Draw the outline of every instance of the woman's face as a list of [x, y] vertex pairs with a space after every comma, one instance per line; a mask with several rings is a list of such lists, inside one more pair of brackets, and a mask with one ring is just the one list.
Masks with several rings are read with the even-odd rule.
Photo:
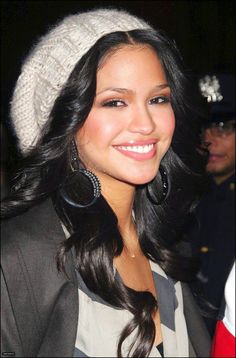
[[86, 168], [94, 172], [102, 182], [107, 179], [117, 180], [134, 185], [147, 183], [153, 179], [157, 172], [162, 158], [170, 146], [175, 124], [175, 119], [170, 100], [170, 89], [162, 66], [154, 50], [146, 46], [131, 46], [125, 45], [107, 57], [98, 71], [96, 95], [92, 108], [82, 128], [77, 132], [76, 140], [80, 157]]

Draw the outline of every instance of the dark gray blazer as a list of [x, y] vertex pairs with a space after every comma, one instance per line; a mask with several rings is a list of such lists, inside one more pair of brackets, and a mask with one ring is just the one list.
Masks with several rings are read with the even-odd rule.
[[[71, 252], [66, 264], [67, 276], [58, 273], [55, 263], [55, 257], [58, 246], [65, 238], [64, 233], [50, 199], [43, 203], [31, 209], [27, 212], [12, 219], [3, 222], [1, 230], [2, 240], [2, 261], [1, 284], [2, 288], [1, 315], [2, 335], [1, 356], [10, 356], [13, 352], [15, 357], [73, 357], [77, 326], [78, 314], [78, 297], [77, 282]], [[191, 357], [209, 357], [210, 347], [210, 338], [189, 289], [186, 284], [182, 284], [185, 314], [188, 329]]]

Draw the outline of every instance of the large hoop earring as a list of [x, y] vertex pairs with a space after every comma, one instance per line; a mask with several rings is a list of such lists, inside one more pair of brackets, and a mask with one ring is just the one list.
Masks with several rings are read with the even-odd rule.
[[153, 184], [155, 183], [156, 186], [156, 182], [155, 180], [150, 183], [146, 186], [146, 190], [147, 196], [151, 203], [155, 205], [159, 205], [164, 202], [164, 201], [167, 197], [169, 193], [169, 185], [167, 173], [163, 166], [160, 166], [159, 169], [160, 177], [161, 175], [162, 189], [161, 197], [158, 201], [156, 197], [154, 197], [153, 190]]
[[94, 204], [101, 194], [101, 187], [100, 182], [96, 175], [90, 171], [86, 169], [80, 167], [80, 163], [77, 149], [74, 139], [71, 144], [71, 166], [72, 172], [66, 179], [62, 185], [59, 190], [61, 197], [70, 205], [77, 208], [85, 208], [90, 206]]

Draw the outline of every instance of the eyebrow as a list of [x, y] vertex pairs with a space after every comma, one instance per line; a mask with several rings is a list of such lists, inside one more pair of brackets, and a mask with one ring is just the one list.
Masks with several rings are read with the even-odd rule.
[[[110, 91], [120, 93], [130, 93], [128, 92], [132, 93], [133, 91], [133, 90], [125, 88], [109, 87], [106, 88], [97, 93], [96, 96], [101, 95], [99, 94], [103, 93], [107, 91]], [[160, 90], [171, 87], [168, 85], [170, 84], [164, 83], [166, 84], [161, 84], [154, 87], [153, 90]]]

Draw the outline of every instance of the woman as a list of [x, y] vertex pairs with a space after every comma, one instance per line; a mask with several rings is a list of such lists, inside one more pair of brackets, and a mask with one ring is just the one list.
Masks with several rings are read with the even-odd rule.
[[[178, 52], [174, 45], [164, 34], [151, 28], [148, 24], [124, 11], [113, 9], [100, 9], [68, 16], [39, 41], [26, 60], [16, 86], [11, 105], [12, 120], [24, 158], [11, 194], [2, 204], [3, 230], [3, 352], [13, 352], [17, 356], [134, 357], [207, 356], [209, 347], [200, 318], [196, 317], [197, 331], [201, 332], [196, 343], [190, 336], [192, 317], [187, 318], [186, 308], [191, 297], [180, 281], [190, 280], [192, 268], [188, 260], [178, 256], [176, 246], [182, 225], [197, 196], [196, 187], [201, 185], [202, 178], [196, 167], [201, 160], [198, 148], [198, 137], [194, 130], [196, 115], [189, 99], [193, 94], [189, 93]], [[194, 163], [195, 169], [189, 166], [190, 161]]]

